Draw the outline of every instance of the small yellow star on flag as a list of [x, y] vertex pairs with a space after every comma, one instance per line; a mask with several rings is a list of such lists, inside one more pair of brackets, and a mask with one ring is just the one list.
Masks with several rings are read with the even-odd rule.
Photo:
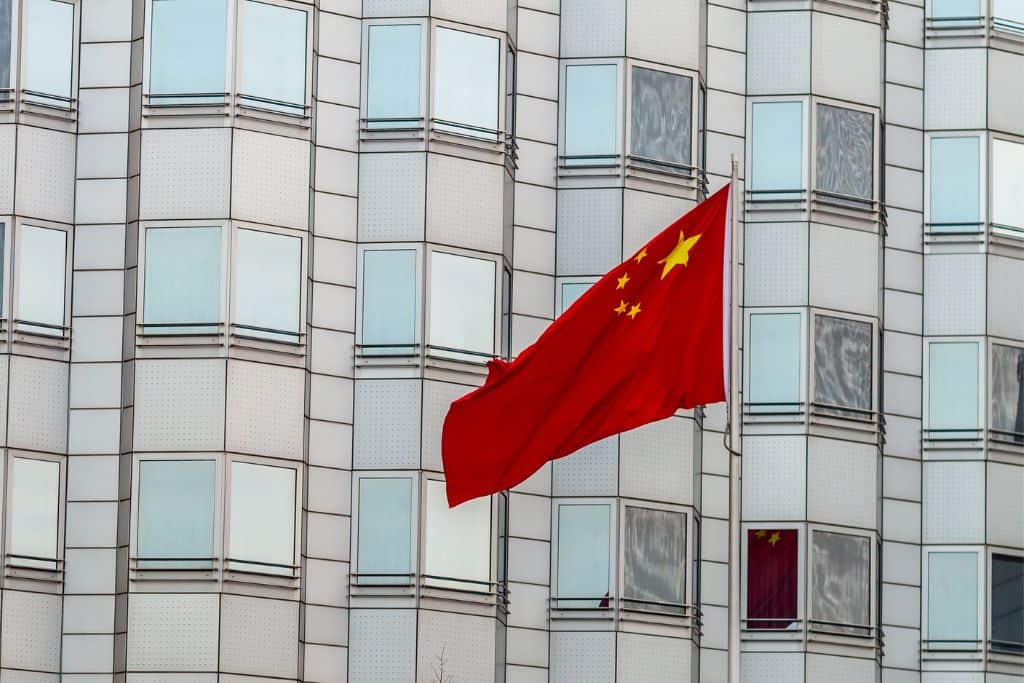
[[639, 264], [648, 254], [645, 246], [635, 257], [635, 261]]
[[688, 264], [690, 250], [700, 238], [701, 234], [688, 238], [685, 236], [684, 232], [680, 231], [678, 243], [668, 255], [663, 259], [656, 263], [664, 265], [660, 279], [664, 279], [667, 275], [675, 266], [680, 264], [684, 266]]
[[775, 530], [768, 539], [768, 543], [773, 546], [781, 540], [781, 533]]
[[614, 309], [614, 312], [621, 315], [621, 314], [625, 313], [629, 305], [627, 302], [620, 300], [619, 306]]
[[637, 315], [641, 312], [641, 307], [639, 303], [635, 304], [637, 305], [633, 305], [627, 315], [632, 319], [635, 319]]
[[622, 277], [616, 279], [618, 284], [616, 290], [623, 289], [630, 279], [628, 273], [624, 273]]

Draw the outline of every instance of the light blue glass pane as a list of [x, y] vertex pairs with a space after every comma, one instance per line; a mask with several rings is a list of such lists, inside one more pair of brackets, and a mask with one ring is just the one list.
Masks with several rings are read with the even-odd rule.
[[295, 333], [291, 336], [256, 330], [248, 330], [244, 333], [294, 341], [300, 325], [301, 252], [302, 240], [296, 237], [241, 228], [236, 235], [234, 264], [235, 278], [235, 299], [234, 322], [246, 326]]
[[29, 99], [65, 107], [70, 105], [71, 89], [72, 53], [74, 34], [74, 5], [56, 0], [26, 0], [24, 5], [25, 21], [24, 45], [22, 52], [24, 60], [24, 89], [39, 94], [28, 94]]
[[[438, 27], [436, 33], [434, 118], [463, 125], [461, 127], [441, 124], [440, 128], [463, 134], [491, 138], [498, 124], [498, 105], [501, 94], [499, 90], [499, 70], [500, 44], [498, 39], [462, 31]], [[486, 129], [482, 132], [465, 126]]]
[[[0, 91], [1, 91], [10, 87], [11, 46], [11, 0], [0, 0]], [[9, 97], [6, 93], [0, 92], [0, 101]]]
[[[979, 379], [977, 342], [944, 342], [929, 344], [929, 430], [976, 430], [978, 426], [978, 395]], [[941, 437], [941, 433], [932, 436]]]
[[[981, 0], [931, 0], [931, 17], [936, 18], [975, 17], [981, 16]], [[1008, 0], [1012, 3], [1016, 3], [1021, 0]]]
[[802, 144], [803, 138], [802, 102], [767, 102], [752, 104], [752, 152], [750, 187], [755, 191], [778, 190], [797, 190], [803, 188], [803, 172], [804, 156]]
[[[225, 93], [225, 68], [227, 12], [227, 0], [153, 0], [152, 7], [150, 69], [150, 93], [154, 95], [168, 94], [208, 94]], [[167, 100], [172, 103], [183, 103], [189, 100], [177, 98]]]
[[565, 155], [569, 157], [616, 154], [617, 112], [617, 66], [613, 64], [595, 65], [571, 65], [566, 67], [565, 106]]
[[560, 599], [571, 598], [593, 598], [593, 600], [571, 600], [560, 604], [564, 607], [596, 607], [609, 591], [609, 540], [610, 506], [605, 504], [588, 505], [559, 505], [558, 530], [558, 557], [557, 594]]
[[947, 137], [943, 138], [932, 138], [930, 154], [930, 215], [931, 229], [938, 232], [949, 231], [980, 230], [980, 140], [976, 137]]
[[561, 309], [560, 313], [565, 311], [589, 289], [593, 283], [588, 282], [586, 283], [563, 283], [561, 291]]
[[415, 339], [416, 287], [415, 281], [416, 265], [416, 252], [412, 250], [366, 250], [363, 257], [362, 294], [363, 305], [362, 316], [362, 344], [367, 345], [411, 345]]
[[[4, 273], [4, 265], [3, 260], [5, 252], [4, 248], [6, 239], [6, 225], [0, 221], [0, 273]], [[3, 284], [4, 282], [4, 278], [0, 277], [0, 316], [3, 312], [4, 290]]]
[[978, 639], [978, 555], [972, 552], [956, 553], [943, 553], [928, 554], [928, 639], [932, 641], [943, 640], [965, 640], [974, 641]]
[[406, 127], [412, 125], [420, 117], [421, 41], [421, 25], [373, 25], [368, 29], [367, 117], [373, 119], [404, 119], [397, 121], [371, 123], [371, 127]]
[[239, 89], [241, 95], [273, 102], [252, 101], [252, 104], [300, 114], [304, 112], [306, 80], [307, 15], [305, 11], [244, 0], [241, 16], [241, 73]]
[[1024, 1], [1020, 0], [993, 0], [993, 17], [1019, 24], [1020, 28], [1024, 28]]
[[[220, 321], [220, 291], [221, 227], [177, 227], [173, 228], [149, 228], [146, 232], [146, 255], [144, 281], [144, 322], [149, 325], [172, 323], [215, 323]], [[175, 331], [208, 331], [209, 328], [149, 328], [148, 332], [155, 333]]]
[[[775, 404], [777, 409], [788, 409], [800, 401], [801, 347], [800, 341], [801, 323], [800, 314], [755, 314], [750, 317], [750, 335], [749, 402], [753, 404]], [[763, 409], [772, 409], [770, 405]]]
[[[20, 260], [16, 291], [15, 316], [20, 320], [54, 326], [63, 326], [65, 320], [67, 232], [59, 230], [27, 225], [22, 225], [19, 231], [18, 256]], [[60, 330], [41, 327], [33, 330], [44, 334], [59, 335]]]
[[211, 460], [185, 460], [179, 461], [145, 460], [139, 466], [138, 553], [139, 558], [213, 558], [214, 520], [216, 505], [216, 462]]
[[[358, 572], [373, 574], [408, 574], [412, 573], [411, 552], [411, 506], [412, 484], [410, 479], [403, 478], [360, 479], [359, 492], [358, 552]], [[368, 583], [387, 582], [386, 577], [365, 577]]]

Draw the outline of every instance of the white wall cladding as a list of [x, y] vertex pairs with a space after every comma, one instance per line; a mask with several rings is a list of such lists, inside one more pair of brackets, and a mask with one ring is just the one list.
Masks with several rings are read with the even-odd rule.
[[199, 129], [195, 130], [147, 130], [142, 133], [139, 214], [141, 220], [166, 219], [210, 219], [227, 217], [229, 212], [231, 169], [231, 131], [219, 129]]
[[420, 427], [422, 386], [420, 382], [408, 380], [364, 380], [356, 383], [355, 396], [353, 462], [355, 469], [418, 468], [420, 460]]
[[813, 26], [812, 87], [815, 94], [876, 106], [880, 104], [881, 90], [881, 29], [874, 23], [844, 18], [822, 12], [815, 12], [812, 21]]
[[310, 144], [304, 140], [241, 130], [236, 130], [232, 141], [231, 200], [232, 217], [267, 224], [304, 229], [308, 226], [309, 205]]
[[15, 212], [26, 217], [69, 223], [74, 221], [75, 184], [74, 177], [76, 146], [74, 135], [36, 127], [18, 126], [17, 146]]
[[411, 681], [415, 679], [416, 659], [416, 614], [415, 610], [391, 609], [355, 609], [350, 612], [349, 641], [351, 652], [349, 659], [349, 680], [370, 683], [390, 683], [394, 681]]
[[615, 644], [616, 634], [611, 632], [594, 632], [552, 631], [550, 638], [550, 671], [551, 681], [562, 683], [615, 683], [616, 674], [615, 661], [616, 648]]
[[600, 275], [620, 262], [622, 250], [622, 191], [609, 189], [562, 190], [558, 193], [557, 216], [558, 229], [556, 236], [557, 248], [556, 267], [558, 275]]
[[225, 361], [213, 359], [198, 360], [158, 360], [136, 361], [135, 369], [134, 447], [140, 451], [193, 451], [222, 450], [224, 446]]
[[420, 610], [417, 651], [417, 683], [431, 683], [435, 678], [435, 667], [439, 662], [438, 658], [443, 652], [446, 659], [445, 669], [457, 680], [476, 681], [489, 680], [495, 673], [495, 623], [493, 619], [455, 613]]
[[14, 125], [0, 125], [0, 213], [12, 213], [14, 202], [15, 176], [15, 145], [17, 130]]
[[798, 436], [749, 436], [744, 441], [744, 476], [742, 484], [743, 508], [745, 517], [754, 520], [786, 520], [806, 518], [806, 438]]
[[225, 595], [222, 600], [221, 613], [221, 625], [220, 670], [229, 672], [283, 678], [295, 678], [297, 671], [298, 658], [299, 606], [297, 602], [240, 596]]
[[925, 56], [925, 126], [929, 129], [961, 129], [984, 128], [986, 124], [987, 55], [985, 49], [965, 50], [927, 50]]
[[560, 53], [563, 58], [612, 56], [622, 54], [625, 49], [625, 32], [626, 0], [561, 0], [560, 7], [561, 26], [560, 37], [561, 41]]
[[35, 593], [6, 589], [3, 593], [2, 608], [0, 615], [0, 665], [6, 669], [25, 669], [46, 672], [60, 672], [61, 596]]
[[805, 657], [803, 653], [778, 653], [746, 652], [741, 655], [741, 683], [774, 683], [784, 681], [804, 681], [804, 661]]
[[128, 600], [128, 623], [127, 666], [129, 671], [203, 672], [217, 670], [220, 603], [220, 595], [154, 594], [132, 594]]
[[749, 306], [787, 306], [808, 305], [808, 228], [806, 223], [751, 223], [746, 231], [744, 243], [745, 252], [744, 303]]
[[502, 251], [503, 223], [503, 167], [495, 164], [484, 163], [431, 153], [427, 163], [426, 234], [428, 241], [449, 245], [456, 245], [487, 252], [498, 253]]
[[376, 242], [422, 240], [425, 226], [426, 176], [426, 159], [423, 153], [396, 153], [378, 154], [366, 153], [360, 155], [360, 194], [358, 208], [359, 237], [361, 241]]
[[305, 388], [304, 374], [301, 369], [258, 363], [229, 361], [227, 373], [226, 447], [229, 451], [294, 459], [302, 459], [303, 435], [303, 411]]
[[7, 438], [8, 446], [63, 454], [67, 448], [68, 364], [28, 357], [12, 356], [10, 361]]

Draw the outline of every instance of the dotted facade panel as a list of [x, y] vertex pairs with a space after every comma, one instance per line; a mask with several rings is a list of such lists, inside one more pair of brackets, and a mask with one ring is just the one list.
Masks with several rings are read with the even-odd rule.
[[1024, 466], [996, 463], [989, 463], [987, 472], [988, 484], [986, 495], [988, 516], [987, 529], [987, 542], [992, 544], [1015, 547], [1024, 547], [1024, 476]]
[[881, 63], [882, 45], [882, 33], [878, 24], [846, 18], [822, 12], [816, 12], [813, 16], [813, 32], [812, 85], [814, 93], [845, 100], [876, 106], [880, 106], [882, 75]]
[[297, 675], [298, 658], [299, 606], [298, 602], [229, 595], [222, 597], [220, 670], [236, 673], [294, 679]]
[[1019, 77], [1024, 67], [1024, 56], [1000, 50], [990, 50], [988, 54], [989, 64], [989, 101], [988, 108], [990, 129], [1024, 136], [1024, 118], [1021, 114], [1021, 102], [1024, 102], [1024, 79]]
[[443, 650], [446, 661], [445, 666], [446, 675], [451, 675], [455, 681], [490, 681], [495, 672], [496, 635], [494, 619], [455, 613], [419, 610], [419, 620], [417, 658], [417, 683], [431, 683], [435, 682], [434, 669]]
[[626, 24], [627, 34], [626, 53], [629, 57], [698, 70], [700, 58], [701, 31], [699, 27], [701, 22], [700, 1], [690, 0], [667, 3], [662, 0], [627, 0]]
[[437, 17], [456, 21], [471, 25], [485, 27], [504, 32], [507, 21], [508, 5], [506, 0], [432, 0], [431, 7], [431, 14]]
[[308, 225], [310, 193], [310, 143], [302, 140], [235, 129], [233, 143], [232, 188], [231, 209], [233, 218], [306, 230]]
[[[986, 679], [985, 674], [981, 673], [955, 672], [922, 672], [921, 677], [921, 683], [986, 683]], [[990, 675], [987, 683], [1004, 683], [1000, 679], [995, 679]]]
[[[165, 674], [135, 673], [128, 673], [126, 679], [128, 683], [217, 683], [219, 676], [215, 673], [199, 673], [177, 674], [169, 673]], [[227, 676], [222, 676], [220, 680], [225, 680]]]
[[493, 253], [501, 253], [503, 245], [503, 182], [504, 166], [430, 153], [427, 168], [426, 237], [428, 241]]
[[685, 673], [690, 671], [690, 651], [691, 641], [680, 639], [630, 633], [618, 633], [618, 653], [616, 663], [616, 683], [674, 683], [685, 677]]
[[589, 445], [570, 455], [554, 461], [552, 467], [552, 496], [616, 496], [618, 489], [619, 455], [619, 436], [612, 436]]
[[423, 384], [423, 401], [422, 468], [438, 471], [442, 471], [441, 446], [441, 439], [443, 424], [451, 403], [475, 388], [447, 382], [436, 382], [427, 380]]
[[191, 672], [217, 671], [218, 633], [220, 596], [216, 594], [130, 594], [128, 601], [127, 668], [129, 672], [150, 671]]
[[877, 527], [877, 507], [880, 494], [878, 477], [879, 453], [875, 446], [823, 438], [809, 438], [808, 443], [807, 485], [808, 499], [808, 520], [871, 529]]
[[1020, 315], [1020, 311], [1024, 310], [1024, 287], [1019, 286], [1024, 280], [1024, 260], [990, 255], [988, 261], [988, 332], [992, 335], [1016, 339], [1024, 339], [1024, 316]]
[[229, 451], [301, 460], [303, 454], [303, 427], [305, 384], [305, 374], [302, 369], [247, 362], [228, 361], [227, 396], [226, 447]]
[[613, 189], [559, 190], [557, 204], [556, 260], [556, 273], [561, 276], [582, 275], [602, 275], [621, 262], [623, 201], [622, 191]]
[[941, 255], [931, 254], [924, 257], [924, 335], [961, 335], [984, 334], [986, 311], [986, 263], [984, 255]]
[[358, 233], [360, 242], [381, 242], [420, 241], [424, 240], [426, 189], [426, 161], [424, 153], [387, 153], [383, 154], [361, 154], [359, 165], [360, 195], [358, 205]]
[[[808, 304], [808, 228], [806, 223], [746, 223], [744, 233], [744, 306], [802, 306]], [[753, 13], [751, 17], [762, 16]]]
[[550, 683], [615, 683], [615, 632], [585, 632], [567, 631], [565, 632], [552, 632], [550, 636]]
[[0, 683], [59, 683], [61, 676], [55, 673], [44, 673], [31, 671], [0, 669]]
[[429, 13], [429, 0], [363, 0], [363, 16], [367, 18], [422, 16]]
[[349, 680], [364, 683], [413, 683], [416, 677], [416, 611], [404, 609], [352, 609], [349, 618]]
[[623, 54], [625, 49], [625, 30], [626, 0], [561, 0], [560, 7], [561, 26], [560, 35], [560, 54], [562, 58], [615, 56]]
[[804, 681], [804, 653], [778, 653], [744, 652], [741, 656], [740, 665], [741, 683], [768, 683], [799, 682]]
[[671, 417], [624, 433], [620, 437], [620, 495], [624, 496], [682, 504], [693, 503], [694, 430], [693, 421], [683, 418]]
[[225, 361], [213, 359], [185, 359], [181, 360], [156, 360], [136, 361], [135, 369], [134, 447], [136, 451], [196, 451], [223, 450], [224, 441]]
[[987, 57], [985, 49], [969, 49], [947, 50], [925, 50], [925, 127], [929, 129], [972, 129], [985, 128], [987, 103], [986, 92], [987, 75], [986, 63]]
[[183, 130], [147, 130], [142, 133], [139, 219], [144, 220], [173, 219], [211, 219], [228, 217], [229, 208], [231, 131], [224, 129], [187, 129]]
[[74, 222], [75, 168], [76, 142], [75, 135], [31, 126], [18, 126], [16, 164], [15, 213], [27, 217], [69, 223]]
[[421, 382], [417, 380], [374, 380], [364, 379], [356, 382], [355, 394], [353, 464], [354, 469], [415, 469], [420, 466]]
[[66, 363], [12, 355], [10, 362], [8, 428], [8, 446], [57, 453], [65, 453], [67, 448], [68, 384], [69, 367]]
[[805, 519], [806, 483], [806, 449], [805, 438], [800, 436], [746, 436], [743, 443], [744, 469], [742, 481], [742, 506], [744, 519], [760, 521]]
[[923, 542], [928, 543], [983, 543], [985, 535], [985, 464], [981, 462], [951, 462], [927, 461], [923, 464]]
[[46, 672], [60, 672], [62, 596], [9, 590], [4, 590], [2, 598], [2, 615], [0, 619], [0, 666], [6, 669], [25, 669]]
[[0, 215], [13, 213], [15, 181], [15, 154], [16, 126], [3, 124], [0, 128]]
[[750, 12], [747, 18], [747, 72], [748, 95], [765, 95], [810, 92], [811, 12]]
[[810, 224], [810, 304], [816, 306], [866, 315], [877, 315], [880, 283], [879, 278], [879, 236], [874, 233], [816, 224]]
[[808, 654], [807, 659], [807, 681], [827, 681], [831, 683], [874, 683], [877, 679], [877, 669], [874, 661], [869, 659], [859, 659], [851, 657]]
[[624, 211], [622, 218], [622, 252], [619, 260], [624, 260], [634, 254], [653, 237], [693, 207], [694, 203], [686, 199], [641, 191], [625, 189], [623, 201]]

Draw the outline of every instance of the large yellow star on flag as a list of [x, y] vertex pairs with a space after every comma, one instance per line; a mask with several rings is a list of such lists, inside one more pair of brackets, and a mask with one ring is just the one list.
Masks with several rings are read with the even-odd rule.
[[686, 266], [688, 263], [690, 250], [700, 238], [701, 234], [689, 238], [681, 231], [679, 235], [679, 239], [677, 244], [669, 254], [663, 259], [656, 263], [664, 265], [660, 279], [664, 279], [671, 270], [677, 265], [681, 265]]

